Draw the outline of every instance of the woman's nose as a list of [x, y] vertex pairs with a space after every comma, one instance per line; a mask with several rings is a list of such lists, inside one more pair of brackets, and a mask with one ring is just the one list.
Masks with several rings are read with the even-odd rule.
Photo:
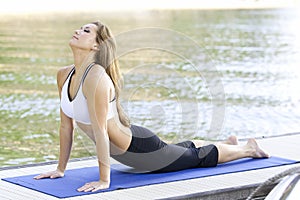
[[75, 30], [75, 34], [77, 34], [77, 36], [80, 32], [80, 30]]

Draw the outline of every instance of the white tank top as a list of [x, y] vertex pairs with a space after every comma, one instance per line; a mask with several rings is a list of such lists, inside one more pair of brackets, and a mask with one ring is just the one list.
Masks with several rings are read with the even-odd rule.
[[[86, 98], [83, 93], [82, 88], [83, 82], [87, 74], [91, 68], [94, 64], [95, 63], [91, 63], [87, 68], [82, 78], [78, 91], [73, 100], [71, 100], [69, 93], [70, 79], [74, 73], [75, 71], [75, 67], [72, 69], [67, 78], [63, 86], [61, 93], [61, 108], [64, 113], [64, 114], [78, 122], [85, 124], [91, 124], [91, 122]], [[114, 116], [114, 112], [116, 109], [116, 102], [115, 97], [109, 104], [108, 112], [107, 116], [107, 120], [113, 118]]]

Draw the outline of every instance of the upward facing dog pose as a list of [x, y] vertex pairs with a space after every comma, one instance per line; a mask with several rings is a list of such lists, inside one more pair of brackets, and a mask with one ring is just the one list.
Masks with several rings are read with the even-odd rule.
[[237, 145], [237, 139], [233, 136], [222, 142], [204, 146], [204, 141], [197, 140], [193, 141], [188, 141], [177, 144], [167, 144], [161, 140], [153, 133], [147, 129], [142, 127], [130, 124], [128, 119], [122, 110], [119, 100], [120, 88], [120, 79], [119, 68], [116, 58], [116, 46], [115, 41], [108, 27], [98, 22], [93, 22], [82, 26], [78, 31], [77, 29], [69, 43], [72, 50], [74, 58], [74, 64], [63, 68], [58, 71], [57, 80], [61, 103], [60, 117], [61, 119], [59, 132], [60, 134], [60, 147], [59, 162], [56, 170], [38, 175], [34, 179], [63, 177], [70, 154], [73, 140], [73, 121], [77, 122], [77, 126], [85, 132], [90, 139], [94, 141], [99, 165], [99, 179], [93, 182], [87, 183], [78, 189], [78, 191], [89, 192], [109, 188], [110, 186], [110, 156], [122, 163], [140, 170], [158, 172], [167, 172], [191, 168], [216, 166], [218, 163], [222, 163], [246, 157], [259, 158], [268, 157], [270, 156], [259, 147], [254, 139], [249, 139], [246, 145]]

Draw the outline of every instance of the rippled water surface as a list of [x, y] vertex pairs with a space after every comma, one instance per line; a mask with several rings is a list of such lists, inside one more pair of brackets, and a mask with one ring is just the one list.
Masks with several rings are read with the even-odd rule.
[[[39, 162], [57, 159], [58, 146], [59, 102], [56, 86], [56, 73], [59, 67], [72, 63], [72, 55], [67, 43], [75, 29], [88, 22], [100, 19], [110, 26], [116, 36], [122, 73], [124, 77], [124, 89], [122, 93], [122, 103], [132, 122], [150, 128], [167, 141], [175, 141], [194, 138], [222, 139], [234, 133], [240, 137], [268, 136], [299, 131], [300, 109], [300, 65], [300, 33], [298, 29], [300, 22], [298, 11], [290, 9], [269, 10], [161, 11], [133, 12], [129, 13], [87, 13], [3, 16], [0, 17], [0, 137], [1, 142], [0, 159], [0, 166], [5, 166]], [[72, 158], [92, 155], [89, 144], [80, 131], [76, 131]]]

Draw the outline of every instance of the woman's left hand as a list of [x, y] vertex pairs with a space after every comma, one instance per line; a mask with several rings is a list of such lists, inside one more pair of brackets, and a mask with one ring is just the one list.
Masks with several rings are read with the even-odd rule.
[[109, 188], [110, 184], [110, 182], [99, 180], [101, 181], [95, 182], [91, 182], [87, 183], [83, 186], [77, 189], [77, 191], [82, 192], [94, 192], [100, 190]]

